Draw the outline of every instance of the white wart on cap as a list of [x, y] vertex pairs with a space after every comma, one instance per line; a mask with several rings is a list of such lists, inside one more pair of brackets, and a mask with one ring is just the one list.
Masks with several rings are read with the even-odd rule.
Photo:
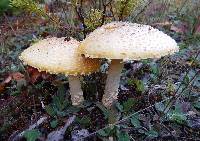
[[113, 102], [117, 99], [120, 76], [123, 66], [122, 59], [123, 61], [130, 60], [138, 60], [150, 58], [159, 58], [162, 56], [168, 55], [178, 51], [179, 49], [175, 40], [166, 34], [148, 25], [143, 25], [135, 23], [121, 22], [112, 22], [107, 24], [100, 27], [92, 32], [85, 40], [81, 42], [79, 52], [90, 58], [106, 58], [112, 60], [110, 66], [106, 82], [105, 91], [102, 101], [105, 106], [110, 108]]
[[81, 89], [80, 78], [76, 75], [89, 74], [98, 70], [100, 66], [100, 62], [96, 59], [85, 58], [81, 56], [78, 52], [78, 50], [79, 42], [76, 40], [72, 38], [68, 41], [63, 37], [64, 38], [58, 38], [54, 37], [52, 38], [48, 38], [40, 41], [36, 43], [22, 52], [20, 57], [19, 58], [26, 64], [36, 68], [40, 71], [45, 71], [53, 74], [57, 74], [61, 73], [69, 76], [69, 80], [70, 90], [72, 102], [73, 105], [77, 105], [81, 103], [83, 100], [83, 93]]

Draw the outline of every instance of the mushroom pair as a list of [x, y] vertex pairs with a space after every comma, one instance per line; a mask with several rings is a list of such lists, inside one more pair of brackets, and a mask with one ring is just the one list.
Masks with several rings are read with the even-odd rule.
[[[176, 42], [172, 38], [160, 31], [148, 25], [143, 25], [134, 23], [122, 22], [111, 22], [95, 30], [83, 41], [82, 41], [79, 46], [79, 42], [73, 39], [69, 41], [65, 41], [65, 38], [51, 38], [43, 40], [24, 51], [21, 55], [20, 59], [26, 63], [32, 66], [37, 68], [42, 71], [46, 71], [52, 73], [63, 73], [69, 76], [69, 81], [71, 97], [73, 105], [79, 105], [83, 100], [83, 91], [82, 93], [80, 82], [77, 75], [84, 74], [88, 74], [97, 71], [100, 66], [98, 59], [105, 58], [111, 60], [110, 68], [109, 68], [106, 82], [105, 91], [102, 102], [106, 107], [111, 108], [112, 104], [117, 98], [120, 79], [120, 75], [123, 68], [123, 62], [129, 60], [138, 60], [150, 58], [159, 58], [166, 55], [172, 54], [178, 51], [179, 49]], [[85, 55], [86, 58], [82, 57], [81, 54]]]
[[44, 71], [48, 72], [52, 74], [57, 74], [61, 73], [67, 75], [68, 75], [69, 84], [71, 97], [72, 105], [78, 105], [84, 100], [80, 82], [79, 77], [79, 75], [85, 75], [89, 74], [98, 70], [100, 66], [98, 59], [94, 59], [86, 58], [82, 57], [78, 52], [78, 50], [79, 42], [76, 40], [72, 38], [68, 41], [67, 42], [67, 38], [60, 38], [52, 37], [54, 38], [49, 38], [42, 40], [37, 43], [36, 43], [21, 53], [21, 56], [19, 57], [24, 63], [36, 68], [40, 71]]

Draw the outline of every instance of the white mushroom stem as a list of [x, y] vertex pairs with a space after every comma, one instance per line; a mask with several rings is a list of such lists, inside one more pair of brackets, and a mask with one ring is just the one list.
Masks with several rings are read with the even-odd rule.
[[123, 68], [123, 64], [124, 65], [121, 61], [120, 63], [121, 60], [112, 60], [109, 68], [106, 82], [105, 90], [102, 101], [104, 105], [105, 106], [109, 108], [111, 108], [112, 105], [115, 100], [117, 99], [118, 93], [119, 84], [120, 80], [121, 72]]
[[84, 101], [83, 92], [81, 88], [81, 84], [78, 76], [74, 76], [70, 75], [71, 76], [68, 76], [70, 91], [71, 98], [72, 104], [73, 105], [79, 105], [80, 103]]

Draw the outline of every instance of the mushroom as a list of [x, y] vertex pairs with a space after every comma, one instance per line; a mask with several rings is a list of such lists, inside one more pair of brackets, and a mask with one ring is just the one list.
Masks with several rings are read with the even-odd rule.
[[69, 84], [72, 103], [74, 105], [79, 105], [83, 100], [83, 93], [81, 89], [81, 84], [79, 78], [80, 75], [84, 75], [89, 74], [98, 70], [100, 65], [98, 59], [95, 59], [85, 58], [79, 54], [78, 53], [78, 47], [80, 42], [72, 38], [67, 41], [67, 38], [58, 38], [54, 37], [52, 38], [48, 38], [40, 41], [22, 52], [19, 58], [24, 62], [24, 63], [36, 68], [40, 71], [44, 71], [48, 72], [52, 74], [57, 74], [61, 73], [67, 75], [68, 75]]
[[176, 42], [171, 37], [156, 29], [148, 25], [144, 25], [135, 23], [121, 22], [112, 22], [102, 26], [90, 33], [88, 37], [83, 41], [81, 43], [79, 48], [79, 52], [90, 58], [106, 58], [111, 60], [111, 63], [108, 72], [106, 83], [105, 90], [102, 101], [106, 107], [111, 107], [113, 102], [117, 99], [119, 83], [120, 81], [120, 75], [123, 68], [123, 62], [129, 60], [138, 60], [150, 58], [159, 58], [166, 55], [172, 54], [180, 49], [179, 48]]

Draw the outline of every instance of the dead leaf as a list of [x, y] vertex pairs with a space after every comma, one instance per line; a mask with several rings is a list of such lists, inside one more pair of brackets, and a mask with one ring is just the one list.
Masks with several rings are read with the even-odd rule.
[[29, 74], [31, 74], [35, 71], [37, 70], [37, 69], [30, 66], [28, 66], [27, 65], [26, 70]]
[[0, 84], [0, 94], [4, 92], [5, 90], [5, 84], [1, 83], [3, 84]]
[[177, 33], [182, 33], [182, 34], [187, 32], [188, 30], [188, 25], [185, 23], [180, 23], [176, 25], [172, 25], [171, 27], [171, 31], [173, 31]]
[[16, 72], [11, 74], [13, 79], [17, 81], [18, 80], [20, 80], [24, 78], [24, 75], [19, 72]]
[[200, 24], [199, 24], [196, 29], [196, 34], [199, 33], [200, 35]]
[[45, 4], [44, 9], [46, 13], [49, 13], [50, 12], [49, 5], [47, 4]]
[[29, 65], [26, 69], [27, 73], [28, 72], [30, 79], [29, 81], [32, 83], [34, 83], [38, 81], [40, 79], [51, 81], [55, 80], [54, 79], [54, 75], [51, 75], [51, 74], [44, 71], [41, 72], [37, 71], [39, 70], [30, 66]]
[[13, 79], [12, 78], [10, 75], [1, 83], [0, 84], [0, 93], [3, 93], [5, 90], [6, 84], [11, 83], [9, 82]]
[[29, 81], [32, 83], [38, 82], [37, 81], [41, 76], [41, 72], [37, 71], [39, 70], [30, 66], [28, 66], [27, 65], [26, 70], [29, 75], [30, 79]]
[[41, 72], [41, 74], [42, 78], [46, 80], [46, 78], [47, 80], [50, 76], [51, 75], [45, 72]]
[[13, 78], [9, 75], [4, 81], [3, 84], [8, 84], [12, 79]]
[[40, 77], [41, 77], [41, 73], [38, 71], [34, 71], [30, 77], [31, 84], [32, 83], [33, 83], [37, 82]]

